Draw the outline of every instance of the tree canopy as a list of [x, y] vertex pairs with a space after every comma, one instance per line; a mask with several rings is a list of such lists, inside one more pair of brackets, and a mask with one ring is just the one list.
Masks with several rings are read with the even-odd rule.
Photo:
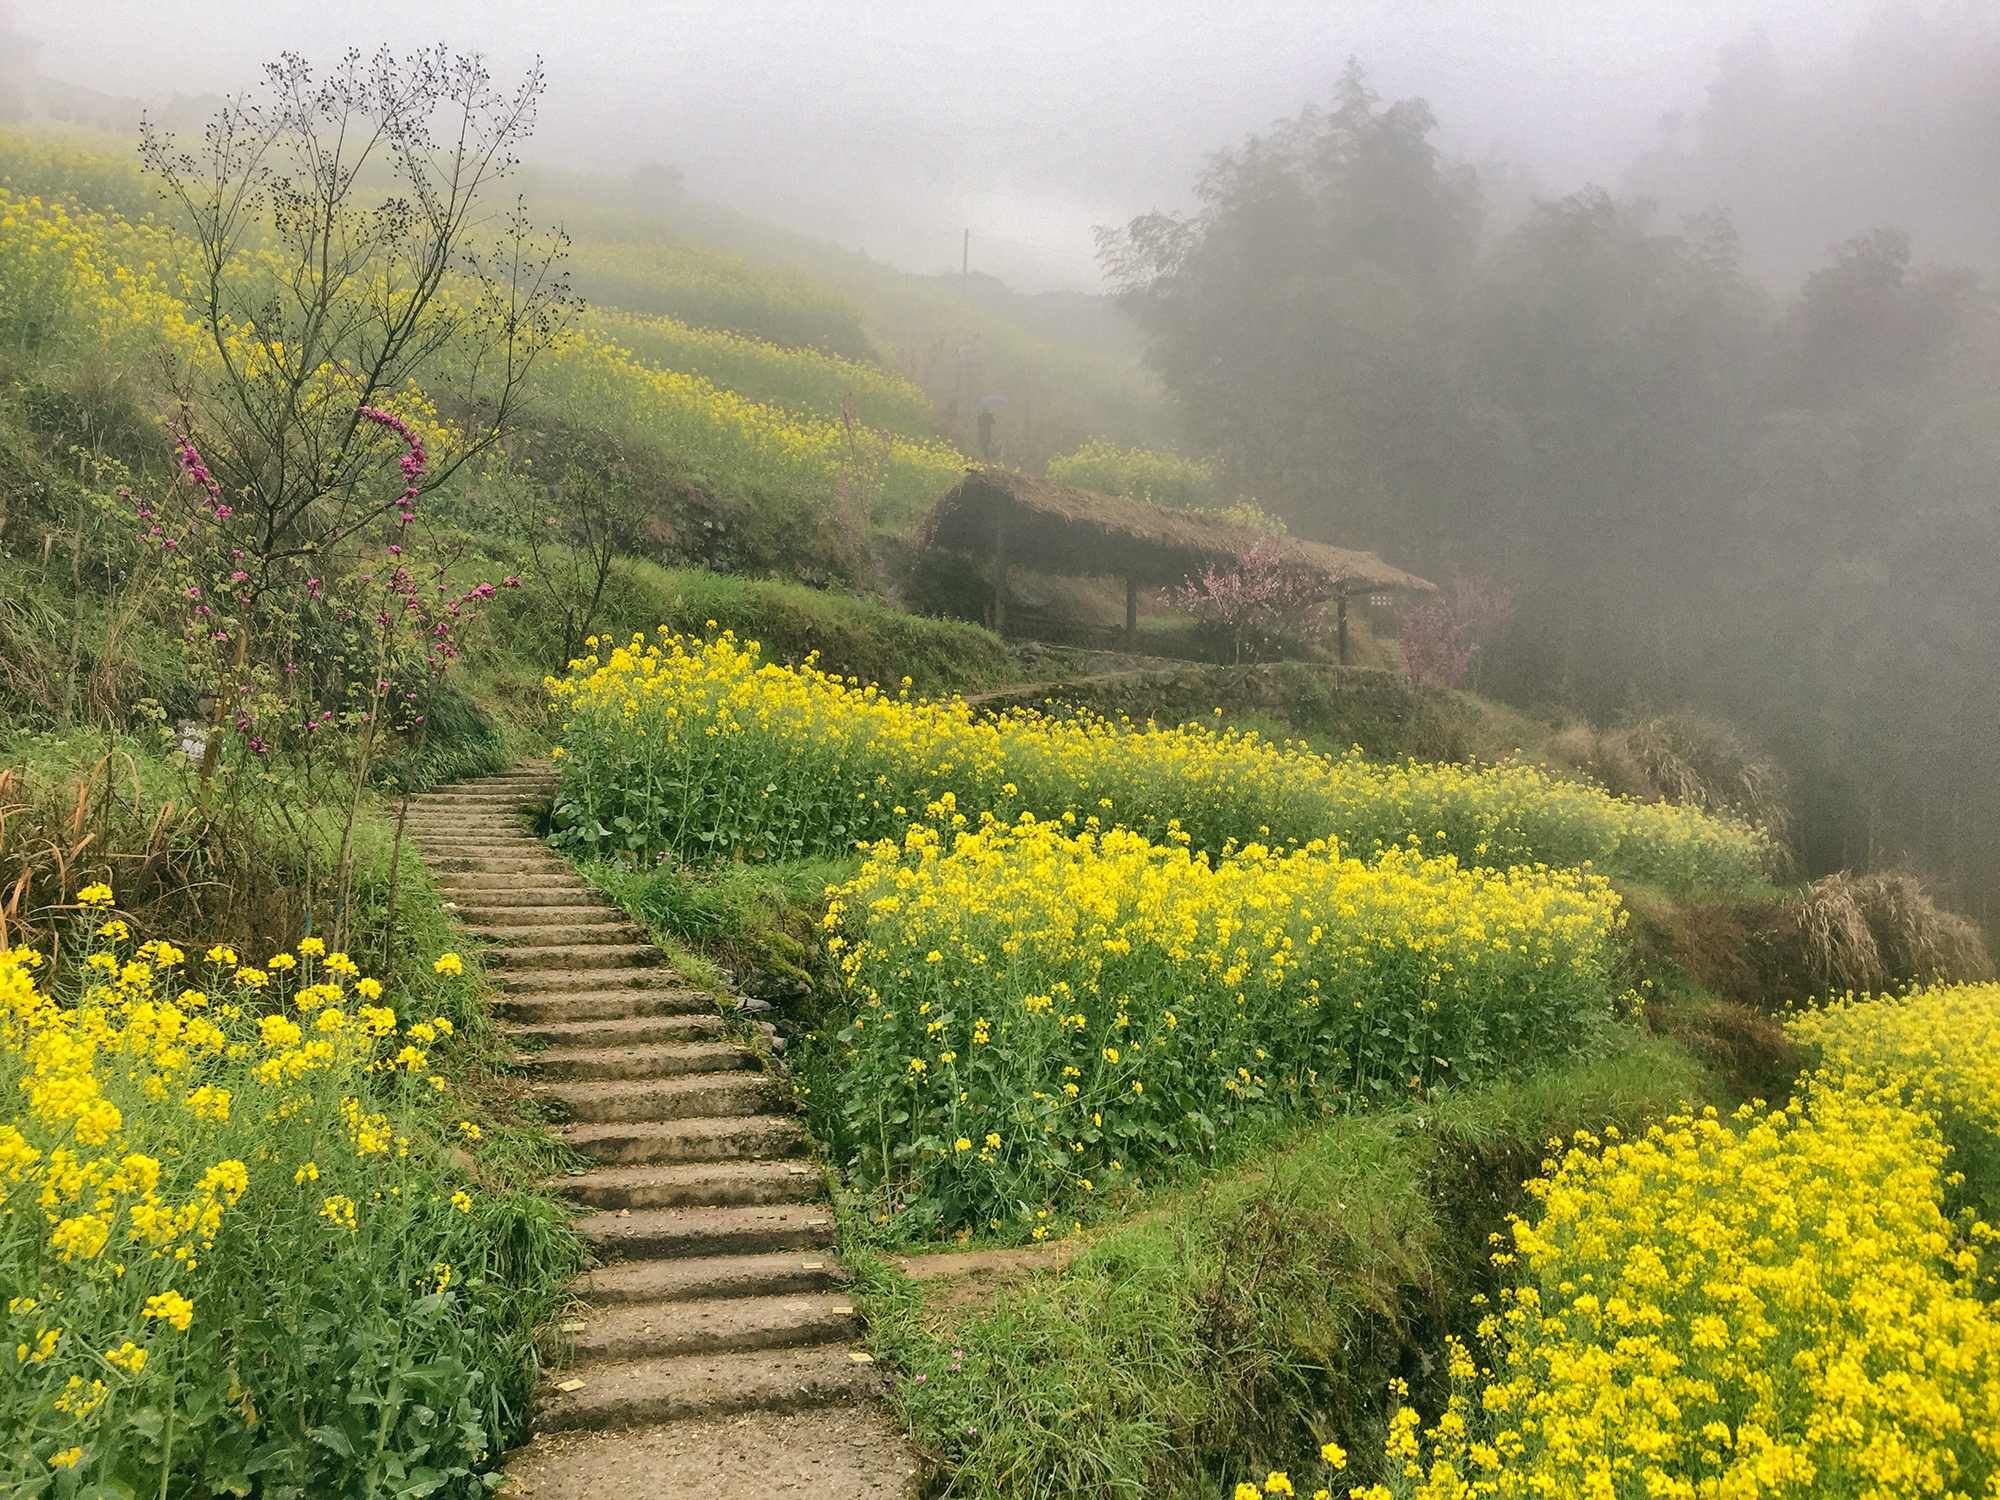
[[1147, 357], [1219, 464], [1219, 485], [1255, 494], [1301, 535], [1377, 550], [1426, 575], [1480, 574], [1516, 591], [1515, 621], [1484, 667], [1486, 683], [1520, 698], [1604, 715], [1690, 702], [1731, 714], [1787, 752], [1806, 791], [1800, 824], [1810, 862], [1827, 868], [1908, 858], [1954, 880], [1966, 900], [2000, 885], [2000, 588], [2000, 394], [2000, 309], [1970, 271], [1921, 265], [1900, 229], [1863, 224], [1787, 297], [1746, 276], [1728, 216], [1713, 212], [1666, 225], [1654, 207], [1590, 187], [1499, 223], [1475, 170], [1444, 158], [1422, 100], [1382, 103], [1351, 64], [1330, 101], [1210, 159], [1190, 214], [1151, 213], [1100, 235], [1100, 256], [1147, 335]]

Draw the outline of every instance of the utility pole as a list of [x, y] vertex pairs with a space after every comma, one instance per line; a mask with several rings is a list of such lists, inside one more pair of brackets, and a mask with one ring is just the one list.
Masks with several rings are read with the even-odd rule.
[[964, 231], [962, 258], [961, 295], [963, 300], [969, 300], [969, 226]]

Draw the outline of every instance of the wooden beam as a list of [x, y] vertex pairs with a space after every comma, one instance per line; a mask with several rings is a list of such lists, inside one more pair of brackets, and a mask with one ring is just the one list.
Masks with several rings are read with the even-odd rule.
[[1350, 656], [1348, 614], [1348, 590], [1343, 584], [1336, 590], [1337, 618], [1338, 662], [1343, 666], [1349, 664]]

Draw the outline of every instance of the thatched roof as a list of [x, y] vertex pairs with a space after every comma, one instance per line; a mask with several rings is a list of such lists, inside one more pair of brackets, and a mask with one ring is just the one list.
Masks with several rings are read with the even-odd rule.
[[1061, 576], [1096, 575], [1129, 576], [1148, 586], [1173, 586], [1207, 568], [1222, 566], [1259, 543], [1277, 542], [1287, 559], [1324, 578], [1367, 588], [1435, 592], [1433, 584], [1384, 562], [1373, 554], [1269, 534], [1138, 500], [1082, 490], [998, 468], [976, 468], [931, 508], [919, 533], [920, 546], [991, 557], [1003, 529], [1007, 562], [1032, 570]]

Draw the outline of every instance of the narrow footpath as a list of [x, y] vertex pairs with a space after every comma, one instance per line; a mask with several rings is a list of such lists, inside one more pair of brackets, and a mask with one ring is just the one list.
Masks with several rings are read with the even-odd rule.
[[508, 1495], [605, 1500], [674, 1495], [759, 1496], [788, 1491], [828, 1496], [898, 1496], [917, 1466], [900, 1433], [879, 1411], [879, 1374], [861, 1356], [858, 1325], [830, 1249], [835, 1234], [822, 1170], [809, 1159], [811, 1142], [754, 1051], [731, 1040], [714, 999], [687, 987], [640, 928], [603, 900], [533, 834], [529, 818], [554, 795], [556, 774], [546, 761], [412, 798], [407, 827], [467, 929], [490, 942], [486, 963], [497, 975], [496, 1011], [538, 1096], [567, 1121], [552, 1128], [591, 1166], [558, 1186], [584, 1213], [575, 1223], [598, 1262], [573, 1288], [578, 1310], [567, 1315], [534, 1414], [535, 1440], [511, 1461]]

